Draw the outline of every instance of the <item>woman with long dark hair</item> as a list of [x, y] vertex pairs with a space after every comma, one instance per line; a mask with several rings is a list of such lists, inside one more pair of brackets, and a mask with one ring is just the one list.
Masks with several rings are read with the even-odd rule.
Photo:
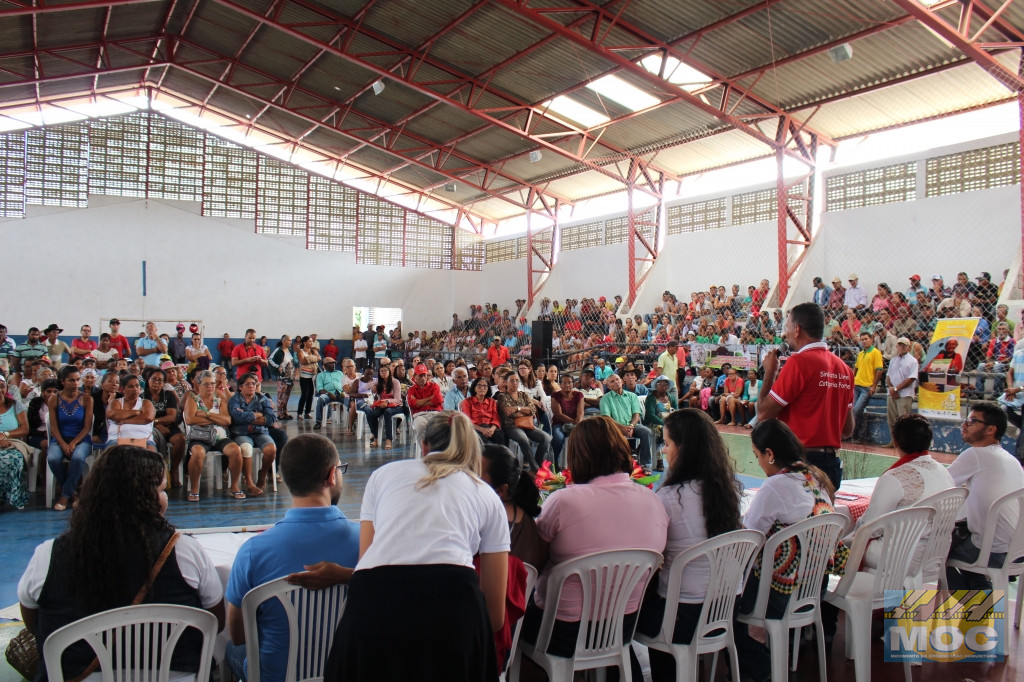
[[[135, 445], [157, 451], [153, 437], [153, 427], [155, 416], [154, 404], [143, 396], [139, 378], [132, 375], [126, 375], [121, 379], [120, 386], [123, 397], [111, 399], [106, 408], [106, 413], [108, 436], [107, 447], [119, 444]], [[161, 379], [165, 375], [157, 368], [149, 374], [159, 373]]]
[[313, 407], [314, 385], [314, 380], [320, 360], [319, 352], [313, 347], [313, 339], [309, 336], [303, 336], [299, 341], [299, 347], [297, 353], [299, 365], [299, 376], [301, 392], [296, 416], [300, 419], [311, 419], [310, 411]]
[[[654, 637], [659, 633], [667, 598], [679, 600], [673, 641], [682, 644], [690, 644], [699, 619], [710, 576], [710, 566], [706, 559], [691, 562], [684, 571], [679, 594], [667, 594], [669, 576], [673, 561], [683, 552], [705, 540], [740, 528], [740, 490], [728, 449], [710, 417], [701, 410], [687, 408], [668, 414], [663, 421], [664, 452], [667, 465], [663, 481], [657, 495], [669, 517], [667, 544], [664, 553], [665, 560], [658, 580], [652, 581], [646, 595], [638, 626], [640, 632]], [[656, 682], [675, 680], [675, 665], [671, 655], [650, 648], [652, 677]]]
[[[821, 470], [807, 463], [804, 445], [784, 422], [772, 419], [757, 424], [751, 433], [752, 448], [759, 464], [767, 477], [752, 501], [744, 517], [744, 527], [764, 532], [768, 538], [786, 527], [812, 516], [834, 512], [834, 489], [830, 480]], [[766, 612], [767, 618], [780, 618], [796, 583], [795, 565], [786, 559], [799, 550], [795, 540], [779, 548], [774, 558], [771, 586]], [[770, 679], [771, 657], [766, 647], [749, 636], [746, 625], [736, 622], [735, 636], [741, 673], [756, 680]], [[740, 612], [751, 612], [756, 598], [762, 568], [759, 554], [738, 606]]]
[[540, 570], [546, 565], [548, 553], [547, 543], [540, 538], [535, 521], [541, 512], [540, 495], [533, 476], [522, 468], [514, 454], [505, 446], [489, 443], [482, 446], [483, 465], [482, 478], [495, 490], [502, 502], [506, 512], [510, 531], [510, 554]]
[[[178, 398], [176, 393], [167, 383], [165, 370], [156, 370], [151, 373], [147, 382], [143, 397], [153, 405], [154, 411], [153, 431], [160, 434], [170, 450], [170, 476], [172, 489], [181, 488], [180, 467], [185, 451], [185, 438], [178, 424]], [[168, 372], [177, 370], [172, 363], [167, 362]]]
[[[25, 624], [34, 634], [41, 650], [47, 637], [57, 629], [92, 614], [131, 604], [160, 556], [176, 532], [164, 515], [167, 507], [165, 463], [159, 454], [133, 446], [114, 446], [98, 458], [89, 477], [84, 482], [79, 502], [65, 534], [38, 546], [18, 584], [18, 595]], [[222, 626], [224, 621], [223, 588], [212, 562], [195, 538], [178, 534], [167, 558], [141, 603], [167, 603], [203, 608], [214, 614]], [[198, 671], [199, 633], [193, 631], [183, 634], [170, 663], [174, 671]], [[83, 672], [95, 656], [90, 646], [80, 642], [66, 651], [62, 660], [64, 679], [71, 679]]]
[[[62, 368], [58, 376], [61, 389], [59, 393], [48, 400], [50, 438], [47, 456], [48, 465], [61, 489], [60, 497], [54, 505], [54, 510], [61, 511], [66, 509], [85, 470], [85, 459], [91, 454], [92, 448], [91, 436], [93, 415], [92, 396], [83, 394], [79, 389], [80, 373], [77, 367], [69, 364]], [[66, 472], [64, 466], [64, 459], [70, 460]]]
[[373, 390], [376, 400], [371, 404], [366, 404], [361, 408], [367, 417], [367, 424], [370, 434], [370, 443], [371, 447], [376, 444], [376, 436], [378, 431], [379, 419], [384, 418], [384, 450], [392, 450], [393, 432], [393, 415], [403, 414], [403, 404], [401, 386], [397, 379], [393, 378], [389, 364], [382, 364], [378, 374], [378, 378]]

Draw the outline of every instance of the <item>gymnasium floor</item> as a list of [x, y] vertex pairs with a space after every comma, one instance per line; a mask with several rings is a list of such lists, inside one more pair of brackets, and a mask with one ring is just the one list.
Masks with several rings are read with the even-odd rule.
[[[0, 646], [5, 649], [7, 643], [22, 627], [17, 614], [16, 585], [36, 545], [63, 532], [71, 515], [42, 508], [42, 493], [38, 493], [25, 511], [0, 511], [0, 542], [4, 568], [0, 573]], [[211, 482], [204, 479], [201, 490], [202, 500], [198, 504], [187, 502], [183, 489], [169, 490], [168, 517], [175, 526], [182, 529], [257, 525], [275, 523], [290, 506], [290, 496], [284, 484], [276, 494], [268, 488], [263, 496], [240, 501], [228, 498], [223, 490], [214, 490]], [[339, 507], [349, 518], [356, 519], [367, 478], [376, 468], [392, 460], [413, 457], [412, 447], [404, 440], [398, 440], [391, 451], [368, 447], [365, 442], [346, 435], [341, 424], [331, 423], [318, 432], [331, 438], [337, 445], [342, 461], [350, 463]], [[1024, 678], [1024, 672], [1014, 664], [981, 665], [977, 664], [944, 665], [929, 664], [923, 669], [937, 680], [1018, 680]], [[723, 436], [736, 462], [737, 471], [746, 486], [755, 487], [763, 476], [752, 455], [748, 432], [738, 428], [725, 427]], [[843, 451], [847, 479], [879, 476], [894, 460], [880, 448], [867, 447], [862, 451]], [[839, 644], [831, 655], [830, 676], [833, 680], [853, 680], [853, 665], [842, 656], [843, 647]], [[804, 646], [801, 653], [800, 672], [794, 679], [817, 679], [814, 646]], [[896, 666], [881, 664], [880, 649], [876, 647], [873, 678], [882, 679], [900, 671]], [[290, 436], [312, 431], [312, 422], [291, 420], [286, 427]], [[14, 682], [21, 679], [3, 660], [0, 664], [0, 682]], [[1011, 638], [1011, 660], [1015, 661], [1019, 630]], [[915, 678], [921, 679], [921, 668], [916, 668]], [[720, 671], [717, 679], [726, 679]]]

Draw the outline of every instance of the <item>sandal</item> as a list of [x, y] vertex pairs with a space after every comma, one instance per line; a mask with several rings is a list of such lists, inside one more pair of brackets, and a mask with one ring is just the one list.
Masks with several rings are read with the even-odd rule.
[[377, 442], [376, 438], [371, 437], [369, 443], [369, 447], [376, 447], [377, 443]]
[[249, 497], [257, 497], [263, 494], [264, 490], [260, 488], [253, 485], [249, 485], [247, 489]]
[[183, 486], [182, 482], [178, 481], [172, 481], [171, 484], [171, 488], [174, 489], [179, 489], [183, 487]]
[[390, 440], [386, 440], [385, 442], [384, 449], [387, 450], [391, 450], [392, 448], [392, 441]]
[[199, 493], [193, 492], [189, 492], [187, 496], [187, 500], [191, 502], [198, 502], [200, 499]]
[[240, 490], [230, 491], [230, 495], [234, 498], [240, 500], [246, 498], [246, 494]]
[[54, 504], [53, 509], [56, 511], [63, 511], [67, 509], [67, 500], [63, 504], [59, 501]]

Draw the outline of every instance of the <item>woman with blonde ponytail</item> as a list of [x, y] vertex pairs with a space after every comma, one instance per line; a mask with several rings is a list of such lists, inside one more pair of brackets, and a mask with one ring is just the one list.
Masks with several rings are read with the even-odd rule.
[[[470, 420], [462, 412], [443, 411], [430, 418], [422, 430], [423, 459], [393, 461], [375, 470], [368, 480], [361, 507], [360, 559], [349, 581], [349, 592], [344, 615], [339, 625], [325, 671], [325, 682], [345, 680], [421, 680], [456, 681], [497, 680], [498, 674], [492, 631], [503, 626], [507, 578], [507, 559], [510, 541], [506, 514], [499, 497], [481, 478], [481, 448]], [[480, 578], [473, 569], [473, 557], [479, 554]]]

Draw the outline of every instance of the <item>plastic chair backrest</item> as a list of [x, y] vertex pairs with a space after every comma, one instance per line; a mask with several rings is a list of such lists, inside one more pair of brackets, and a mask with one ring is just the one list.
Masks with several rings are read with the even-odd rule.
[[[982, 542], [978, 558], [974, 565], [983, 568], [988, 567], [988, 559], [992, 549], [995, 533], [1001, 517], [1007, 513], [1016, 512], [1017, 518], [1014, 525], [1015, 529], [1008, 548], [1003, 566], [1008, 569], [1013, 564], [1024, 560], [1024, 503], [1024, 488], [1007, 494], [993, 502], [986, 519]], [[1020, 573], [1019, 570], [1012, 573]]]
[[630, 596], [639, 584], [646, 584], [663, 561], [661, 553], [646, 549], [625, 549], [590, 554], [561, 563], [554, 567], [547, 581], [544, 615], [537, 638], [537, 651], [547, 651], [557, 611], [555, 606], [558, 602], [563, 586], [569, 578], [575, 576], [582, 585], [582, 616], [574, 657], [577, 663], [592, 659], [603, 659], [609, 656], [621, 656], [624, 641], [623, 622]]
[[938, 580], [940, 575], [945, 569], [945, 564], [952, 540], [952, 531], [960, 511], [968, 495], [968, 489], [961, 487], [954, 487], [918, 501], [913, 507], [930, 507], [936, 510], [929, 532], [929, 536], [917, 564], [910, 567], [909, 574], [919, 576], [923, 582]]
[[[526, 571], [526, 582], [525, 589], [526, 603], [529, 604], [538, 576], [538, 570], [530, 564], [524, 562], [523, 566]], [[515, 625], [512, 640], [512, 644], [507, 661], [510, 664], [515, 657], [517, 651], [520, 634], [522, 626], [523, 618], [521, 617]]]
[[260, 682], [260, 665], [258, 612], [261, 605], [272, 599], [278, 600], [283, 608], [288, 622], [289, 643], [285, 682], [300, 682], [323, 679], [324, 668], [337, 626], [343, 613], [347, 594], [347, 585], [337, 585], [321, 590], [310, 590], [290, 584], [283, 577], [253, 588], [244, 596], [241, 604], [246, 643], [248, 682]]
[[208, 611], [186, 606], [163, 604], [144, 604], [118, 608], [94, 614], [56, 630], [43, 642], [43, 656], [49, 681], [56, 682], [65, 680], [60, 660], [65, 649], [79, 641], [85, 641], [95, 652], [103, 682], [168, 682], [173, 651], [182, 634], [190, 627], [197, 629], [203, 634], [199, 668], [196, 679], [203, 682], [208, 680], [218, 626], [216, 617]]
[[722, 534], [704, 541], [679, 554], [672, 562], [667, 588], [667, 600], [661, 628], [656, 639], [670, 645], [672, 641], [679, 601], [670, 597], [679, 594], [683, 571], [687, 565], [704, 556], [710, 564], [710, 576], [699, 622], [694, 634], [692, 644], [704, 644], [718, 640], [723, 640], [732, 629], [734, 606], [738, 593], [747, 574], [754, 556], [766, 539], [760, 531], [743, 529]]
[[853, 584], [869, 541], [882, 542], [879, 564], [873, 571], [873, 583], [872, 598], [877, 602], [883, 601], [885, 590], [903, 590], [914, 551], [922, 535], [931, 523], [936, 511], [930, 507], [910, 507], [887, 513], [862, 526], [856, 531], [848, 560], [845, 574], [834, 591], [838, 597], [845, 597]]
[[782, 618], [787, 620], [794, 614], [806, 612], [817, 607], [820, 603], [822, 581], [830, 561], [835, 554], [839, 538], [848, 520], [840, 514], [820, 514], [805, 519], [781, 530], [767, 540], [761, 552], [761, 573], [757, 598], [751, 616], [764, 620], [771, 589], [772, 571], [763, 569], [773, 565], [776, 552], [781, 545], [795, 539], [797, 546], [797, 551], [793, 559], [795, 563], [795, 581], [794, 590], [787, 603], [786, 611]]

